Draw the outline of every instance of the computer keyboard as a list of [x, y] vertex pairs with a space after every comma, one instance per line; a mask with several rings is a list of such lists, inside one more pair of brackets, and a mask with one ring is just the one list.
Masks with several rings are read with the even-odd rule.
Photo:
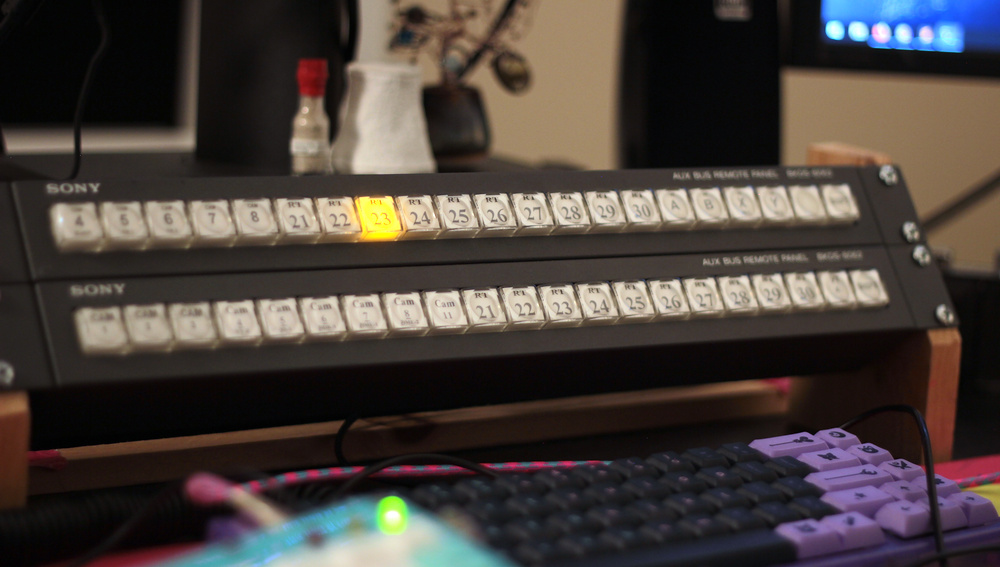
[[[521, 565], [553, 565], [639, 567], [683, 565], [779, 565], [788, 563], [837, 566], [898, 564], [934, 554], [929, 501], [924, 470], [917, 464], [893, 457], [887, 450], [864, 442], [843, 429], [833, 428], [812, 434], [800, 433], [739, 443], [656, 453], [644, 458], [627, 458], [566, 468], [547, 468], [535, 473], [466, 478], [454, 483], [425, 483], [401, 495], [438, 514], [457, 509], [472, 522], [486, 544]], [[978, 494], [961, 491], [955, 481], [936, 476], [940, 515], [947, 549], [1000, 542], [1000, 524], [994, 504]]]

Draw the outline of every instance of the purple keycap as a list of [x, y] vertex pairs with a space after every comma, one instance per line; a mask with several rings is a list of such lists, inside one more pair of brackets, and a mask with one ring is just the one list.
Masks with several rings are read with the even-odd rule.
[[961, 506], [967, 518], [969, 527], [973, 527], [983, 525], [997, 521], [998, 517], [997, 509], [990, 500], [978, 494], [971, 492], [963, 492], [946, 497], [947, 499], [957, 503]]
[[877, 488], [870, 486], [864, 486], [853, 489], [835, 491], [825, 493], [820, 499], [842, 512], [858, 512], [871, 518], [883, 506], [896, 500], [891, 495]]
[[837, 532], [813, 519], [799, 521], [782, 524], [775, 528], [775, 532], [789, 540], [794, 544], [797, 550], [797, 557], [800, 559], [839, 552], [845, 550], [845, 546]]
[[863, 463], [877, 465], [892, 460], [892, 455], [884, 449], [872, 444], [860, 444], [849, 447], [847, 451], [857, 456]]
[[[956, 482], [952, 480], [935, 474], [935, 484], [938, 497], [947, 497], [961, 492], [960, 488]], [[925, 495], [928, 493], [926, 475], [922, 475], [911, 481], [912, 485], [924, 491]]]
[[816, 436], [828, 443], [831, 447], [835, 447], [841, 449], [846, 449], [851, 446], [856, 445], [861, 443], [858, 437], [840, 428], [824, 429], [817, 432]]
[[927, 491], [921, 486], [915, 485], [911, 482], [905, 481], [891, 481], [880, 486], [881, 490], [889, 494], [899, 500], [904, 500], [913, 502], [923, 498], [927, 498]]
[[824, 450], [804, 453], [795, 458], [808, 465], [815, 471], [821, 471], [837, 469], [860, 465], [862, 464], [858, 458], [842, 449], [836, 448], [832, 448]]
[[806, 432], [794, 434], [754, 440], [749, 445], [772, 459], [783, 456], [789, 456], [796, 457], [804, 452], [816, 451], [830, 448], [826, 442]]
[[879, 467], [887, 472], [896, 480], [902, 480], [911, 481], [925, 474], [923, 469], [918, 465], [904, 459], [896, 459], [880, 464]]
[[931, 528], [929, 508], [918, 503], [906, 501], [896, 501], [883, 506], [875, 515], [875, 520], [883, 529], [891, 532], [902, 538], [909, 538], [929, 532]]
[[[945, 498], [938, 498], [940, 519], [942, 530], [947, 531], [968, 526], [968, 520], [960, 504]], [[915, 503], [929, 508], [929, 499], [921, 499]]]
[[877, 487], [893, 479], [889, 473], [873, 465], [862, 465], [840, 469], [812, 473], [803, 478], [826, 492], [851, 489], [863, 486], [873, 486]]
[[820, 520], [820, 523], [829, 527], [838, 533], [846, 549], [856, 549], [881, 545], [885, 542], [885, 535], [880, 526], [873, 520], [857, 512], [847, 513], [828, 516]]

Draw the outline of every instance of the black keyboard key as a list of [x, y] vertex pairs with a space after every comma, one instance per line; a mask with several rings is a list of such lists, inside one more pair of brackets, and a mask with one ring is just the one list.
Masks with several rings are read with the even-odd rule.
[[617, 483], [623, 480], [621, 474], [605, 465], [583, 465], [583, 466], [572, 468], [568, 474], [572, 477], [578, 478], [588, 485], [603, 483]]
[[675, 542], [689, 539], [693, 536], [689, 531], [683, 530], [673, 521], [659, 521], [655, 522], [649, 522], [639, 527], [638, 532], [643, 539], [652, 544], [662, 544], [670, 542]]
[[506, 507], [516, 514], [527, 516], [541, 516], [550, 514], [556, 511], [557, 507], [553, 503], [546, 499], [542, 495], [534, 494], [518, 494], [507, 499], [505, 502]]
[[646, 477], [636, 477], [625, 482], [622, 486], [625, 490], [632, 493], [638, 498], [644, 498], [661, 500], [674, 492], [666, 483], [661, 482], [657, 479]]
[[435, 510], [446, 505], [452, 505], [461, 506], [471, 501], [468, 495], [458, 491], [451, 485], [439, 483], [433, 483], [422, 485], [414, 489], [409, 496], [415, 502], [428, 509]]
[[545, 469], [534, 474], [534, 479], [547, 487], [551, 490], [566, 488], [583, 488], [586, 483], [578, 477], [570, 476], [565, 470], [557, 469]]
[[723, 535], [733, 531], [724, 523], [712, 516], [704, 515], [692, 515], [679, 520], [677, 525], [683, 530], [688, 532], [695, 537], [702, 538]]
[[771, 528], [783, 523], [795, 521], [802, 519], [802, 515], [787, 506], [784, 502], [764, 502], [754, 508], [753, 513], [764, 519]]
[[789, 505], [790, 508], [798, 512], [805, 518], [819, 519], [838, 512], [833, 507], [814, 496], [802, 496], [804, 497], [793, 498]]
[[781, 478], [771, 485], [781, 491], [789, 498], [795, 498], [805, 496], [821, 496], [822, 492], [818, 487], [798, 477], [792, 476]]
[[786, 456], [782, 456], [765, 462], [765, 465], [773, 470], [781, 477], [792, 476], [803, 477], [813, 472], [811, 468], [794, 457]]
[[567, 555], [573, 557], [582, 558], [608, 552], [614, 549], [606, 542], [599, 540], [596, 535], [588, 534], [577, 534], [561, 538], [556, 543], [556, 547]]
[[675, 520], [679, 517], [676, 511], [664, 501], [656, 500], [641, 500], [632, 503], [626, 508], [646, 522], [670, 521]]
[[591, 493], [585, 493], [583, 489], [575, 488], [561, 488], [548, 493], [543, 497], [548, 501], [552, 503], [557, 509], [564, 510], [583, 510], [598, 503], [598, 501]]
[[561, 511], [553, 514], [546, 519], [547, 528], [552, 530], [559, 537], [577, 533], [595, 533], [602, 528], [601, 523], [583, 513], [576, 511]]
[[726, 443], [719, 448], [719, 452], [725, 456], [729, 462], [733, 464], [747, 462], [758, 462], [762, 463], [767, 459], [765, 455], [754, 449], [745, 443]]
[[570, 554], [561, 546], [552, 542], [543, 541], [522, 544], [516, 547], [512, 553], [513, 558], [523, 565], [540, 565], [556, 561], [570, 557]]
[[535, 479], [533, 476], [525, 474], [511, 474], [507, 475], [502, 475], [494, 482], [504, 488], [511, 494], [539, 494], [547, 491], [548, 487], [543, 483]]
[[624, 489], [620, 484], [607, 482], [592, 485], [583, 491], [584, 495], [593, 499], [602, 504], [615, 504], [622, 505], [630, 503], [636, 499], [635, 494]]
[[518, 518], [510, 522], [503, 526], [503, 534], [505, 539], [511, 543], [508, 545], [516, 545], [530, 541], [542, 541], [554, 539], [560, 535], [557, 530], [536, 518]]
[[695, 494], [690, 492], [686, 492], [672, 495], [664, 501], [681, 516], [685, 516], [693, 514], [711, 514], [717, 511], [716, 507], [708, 501], [702, 499]]
[[652, 455], [646, 459], [650, 464], [664, 472], [695, 472], [695, 467], [691, 461], [681, 457], [681, 455], [673, 451], [657, 453]]
[[610, 468], [621, 474], [625, 478], [630, 479], [640, 477], [656, 478], [660, 476], [661, 472], [655, 467], [642, 459], [635, 457], [630, 458], [620, 459], [615, 460], [610, 463]]
[[754, 461], [739, 462], [730, 469], [738, 474], [747, 482], [763, 482], [770, 483], [776, 481], [779, 477], [777, 472], [772, 468], [767, 467], [762, 463]]
[[456, 483], [454, 487], [456, 491], [465, 495], [471, 500], [488, 499], [501, 499], [506, 498], [512, 494], [508, 489], [490, 480], [481, 478], [472, 478], [468, 479], [464, 479]]
[[700, 447], [698, 448], [690, 449], [682, 453], [681, 457], [690, 461], [698, 468], [714, 467], [717, 466], [727, 467], [730, 463], [723, 454], [715, 450], [708, 447]]
[[695, 476], [705, 481], [709, 487], [720, 487], [737, 488], [743, 484], [743, 479], [736, 473], [725, 467], [715, 466], [700, 469]]
[[749, 508], [727, 508], [718, 513], [715, 518], [726, 525], [735, 532], [741, 532], [756, 529], [762, 529], [768, 527], [767, 522], [759, 516], [754, 514]]
[[466, 512], [482, 522], [487, 523], [501, 523], [506, 522], [512, 519], [517, 515], [514, 511], [507, 507], [505, 501], [494, 499], [481, 499], [467, 505], [463, 508]]
[[721, 487], [722, 488], [713, 488], [702, 493], [700, 497], [710, 503], [718, 509], [722, 509], [734, 507], [748, 507], [752, 504], [747, 497], [738, 493], [734, 489]]
[[762, 502], [785, 502], [785, 493], [765, 482], [749, 482], [736, 489], [736, 491], [749, 499], [751, 503], [756, 506]]
[[636, 529], [629, 527], [614, 527], [600, 533], [598, 537], [599, 540], [613, 550], [624, 551], [637, 548], [649, 544], [639, 534]]
[[670, 472], [664, 474], [661, 480], [665, 484], [674, 492], [701, 492], [708, 488], [707, 482], [697, 477], [695, 473], [687, 472]]
[[640, 515], [626, 508], [612, 505], [604, 505], [592, 508], [586, 512], [586, 516], [593, 521], [598, 523], [604, 528], [608, 528], [618, 526], [637, 526], [644, 522]]

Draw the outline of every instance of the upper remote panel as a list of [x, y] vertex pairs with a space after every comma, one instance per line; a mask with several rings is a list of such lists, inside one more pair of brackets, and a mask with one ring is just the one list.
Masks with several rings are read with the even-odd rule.
[[[879, 218], [879, 209], [914, 220], [906, 190], [888, 191], [875, 170], [851, 168], [768, 168], [509, 173], [425, 175], [120, 180], [65, 182], [18, 182], [14, 186], [34, 279], [215, 273], [549, 259], [684, 253], [904, 243], [897, 231], [881, 231], [894, 220]], [[872, 205], [876, 191], [893, 206]]]

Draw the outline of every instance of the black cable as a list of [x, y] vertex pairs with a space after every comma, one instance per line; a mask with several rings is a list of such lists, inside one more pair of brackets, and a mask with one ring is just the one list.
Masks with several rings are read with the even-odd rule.
[[337, 500], [343, 497], [348, 493], [359, 483], [374, 474], [386, 468], [412, 461], [440, 461], [445, 463], [462, 467], [495, 478], [500, 477], [497, 472], [477, 463], [461, 458], [441, 454], [425, 453], [415, 453], [386, 459], [368, 466], [345, 482], [332, 496], [330, 500]]
[[[936, 554], [944, 556], [944, 539], [940, 515], [934, 468], [934, 461], [930, 438], [926, 423], [920, 411], [911, 405], [903, 404], [897, 404], [878, 407], [867, 411], [841, 425], [840, 429], [847, 429], [875, 415], [892, 411], [910, 414], [915, 420], [919, 431], [925, 464], [925, 475], [927, 483], [928, 497]], [[941, 561], [946, 560], [943, 556]]]
[[353, 415], [346, 418], [338, 430], [334, 440], [334, 450], [338, 465], [344, 467], [351, 466], [345, 456], [343, 449], [344, 438], [350, 428], [359, 418], [359, 416]]
[[5, 138], [3, 134], [3, 127], [1, 122], [0, 125], [0, 156], [4, 156], [7, 155], [7, 147]]
[[101, 37], [100, 42], [88, 66], [78, 98], [74, 115], [73, 129], [74, 145], [74, 157], [73, 168], [67, 179], [71, 180], [76, 178], [79, 173], [82, 158], [81, 143], [81, 133], [83, 113], [88, 101], [91, 84], [95, 71], [103, 60], [110, 42], [110, 29], [100, 0], [90, 0], [100, 29]]
[[491, 29], [487, 34], [486, 38], [476, 51], [468, 58], [463, 68], [456, 73], [455, 80], [460, 81], [478, 62], [498, 32], [500, 32], [508, 17], [512, 14], [518, 3], [517, 0], [508, 0], [497, 17]]
[[965, 556], [979, 553], [1000, 552], [1000, 544], [995, 543], [981, 545], [955, 549], [942, 554], [936, 554], [904, 565], [904, 567], [920, 567], [935, 561], [940, 561], [955, 557]]

